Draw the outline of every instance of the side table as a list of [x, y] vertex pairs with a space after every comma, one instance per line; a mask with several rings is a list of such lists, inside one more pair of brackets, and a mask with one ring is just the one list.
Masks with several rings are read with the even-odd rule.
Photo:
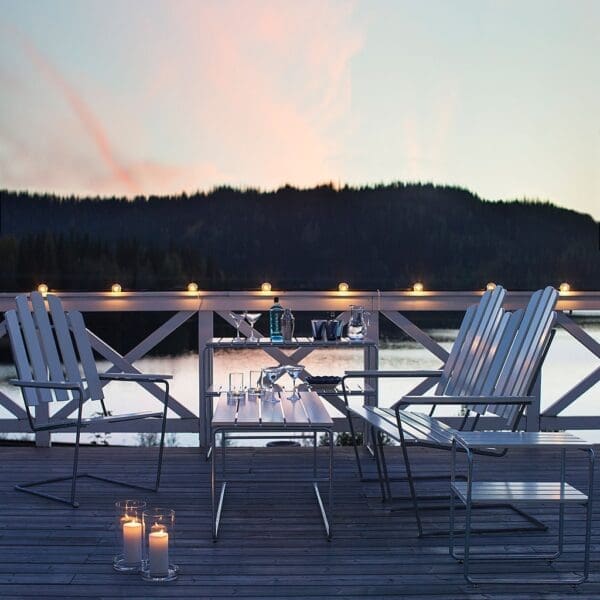
[[[462, 432], [454, 437], [452, 451], [452, 465], [449, 550], [452, 557], [463, 562], [465, 579], [471, 583], [557, 583], [578, 584], [584, 582], [589, 574], [594, 466], [594, 445], [568, 433], [558, 432], [483, 432]], [[559, 503], [558, 549], [553, 554], [520, 553], [486, 554], [474, 554], [470, 551], [472, 506], [492, 504], [506, 501], [512, 503], [522, 502], [531, 503]], [[531, 578], [527, 579], [510, 577], [472, 576], [470, 572], [470, 562], [474, 560], [507, 559], [538, 559], [553, 560], [561, 556], [564, 543], [564, 510], [567, 503], [584, 505], [586, 509], [584, 557], [582, 574], [574, 577], [556, 578]], [[499, 449], [528, 448], [552, 448], [561, 450], [560, 481], [555, 482], [524, 481], [473, 481], [473, 451], [491, 448]], [[588, 456], [588, 495], [565, 482], [566, 450], [584, 450]], [[454, 515], [456, 498], [465, 505], [464, 551], [460, 554], [455, 551], [455, 538]], [[456, 480], [456, 455], [458, 448], [466, 453], [468, 466], [467, 481]]]
[[[211, 439], [214, 450], [211, 455], [211, 491], [213, 539], [217, 540], [226, 489], [229, 483], [237, 481], [273, 483], [282, 482], [304, 482], [312, 484], [320, 511], [328, 541], [332, 537], [331, 514], [333, 503], [333, 449], [334, 445], [333, 422], [320, 397], [314, 392], [301, 391], [299, 400], [289, 400], [286, 392], [275, 392], [276, 402], [260, 395], [245, 394], [238, 398], [232, 398], [228, 393], [223, 393], [219, 396], [211, 424]], [[255, 478], [234, 479], [226, 474], [226, 435], [231, 432], [258, 432], [262, 434], [269, 432], [310, 432], [313, 436], [313, 458], [312, 477], [274, 478], [263, 480]], [[329, 447], [327, 476], [319, 476], [316, 449], [318, 431], [326, 435]], [[221, 455], [221, 487], [217, 504], [217, 453], [216, 436], [222, 434]], [[328, 487], [327, 504], [323, 502], [319, 488], [319, 483], [326, 483]]]

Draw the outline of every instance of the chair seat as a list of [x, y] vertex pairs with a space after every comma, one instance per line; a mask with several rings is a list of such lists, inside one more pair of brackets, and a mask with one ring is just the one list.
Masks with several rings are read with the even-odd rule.
[[[85, 418], [81, 420], [81, 426], [84, 427], [94, 424], [103, 422], [110, 423], [122, 422], [148, 418], [162, 418], [162, 412], [144, 411], [143, 412], [104, 416]], [[36, 430], [43, 431], [76, 426], [76, 419], [65, 419], [63, 420], [51, 420], [45, 425], [36, 426]]]
[[[428, 415], [406, 410], [399, 410], [400, 418], [402, 423], [405, 442], [409, 444], [430, 445], [436, 447], [444, 446], [451, 447], [456, 430], [449, 426]], [[392, 439], [399, 442], [400, 437], [396, 421], [396, 417], [394, 409], [366, 406], [351, 406], [350, 411], [357, 416], [365, 420], [372, 426], [386, 434]]]

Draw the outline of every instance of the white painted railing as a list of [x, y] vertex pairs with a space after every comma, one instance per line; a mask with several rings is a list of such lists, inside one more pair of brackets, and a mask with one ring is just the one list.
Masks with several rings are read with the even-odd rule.
[[[294, 312], [307, 311], [344, 313], [352, 303], [362, 305], [372, 313], [369, 337], [379, 340], [379, 321], [382, 316], [390, 321], [443, 362], [448, 352], [408, 318], [413, 311], [463, 311], [478, 300], [482, 292], [375, 292], [371, 291], [343, 292], [326, 291], [298, 292], [275, 291], [265, 292], [200, 292], [89, 292], [83, 293], [59, 292], [67, 310], [76, 309], [84, 312], [156, 312], [175, 313], [165, 318], [164, 323], [128, 352], [121, 354], [93, 333], [89, 332], [94, 350], [111, 364], [110, 371], [138, 372], [134, 364], [194, 315], [198, 316], [199, 374], [205, 372], [202, 362], [206, 345], [213, 337], [215, 315], [229, 321], [228, 312], [245, 310], [264, 312], [271, 306], [273, 296], [278, 295], [282, 303]], [[529, 411], [526, 428], [543, 430], [572, 429], [600, 429], [600, 410], [594, 415], [564, 416], [560, 414], [600, 380], [600, 364], [561, 397], [541, 412], [538, 387], [538, 400]], [[600, 292], [581, 292], [573, 291], [561, 294], [557, 307], [560, 312], [558, 325], [600, 360], [600, 344], [569, 317], [571, 310], [600, 311]], [[174, 397], [169, 398], [170, 408], [176, 417], [169, 419], [168, 432], [199, 432], [201, 444], [205, 442], [203, 433], [206, 429], [206, 389], [199, 375], [197, 382], [199, 393], [199, 404], [197, 413], [184, 406]], [[25, 411], [9, 397], [0, 393], [0, 403], [12, 416], [0, 420], [0, 433], [29, 432]], [[148, 422], [113, 423], [111, 431], [153, 432], [158, 425]], [[525, 306], [531, 292], [513, 292], [507, 294], [504, 306], [510, 310]], [[0, 297], [0, 312], [12, 308], [16, 293], [2, 293]], [[422, 393], [434, 385], [433, 380], [424, 380], [411, 392]], [[160, 391], [151, 384], [144, 384], [145, 389], [159, 399]], [[7, 335], [3, 320], [0, 324], [0, 337]], [[37, 441], [49, 442], [47, 437]], [[341, 421], [337, 428], [344, 429]]]

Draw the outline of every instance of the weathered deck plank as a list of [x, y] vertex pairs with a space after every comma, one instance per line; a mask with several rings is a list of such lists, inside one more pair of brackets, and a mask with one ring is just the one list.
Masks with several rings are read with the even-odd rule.
[[[118, 574], [112, 570], [114, 500], [133, 496], [129, 489], [90, 480], [80, 480], [80, 509], [73, 509], [12, 490], [13, 483], [64, 473], [69, 467], [72, 449], [61, 447], [49, 448], [2, 447], [0, 494], [0, 598], [50, 598], [84, 596], [88, 598], [225, 598], [229, 597], [288, 598], [372, 597], [493, 599], [564, 598], [574, 594], [579, 598], [600, 598], [600, 504], [594, 512], [591, 581], [578, 587], [526, 585], [515, 586], [469, 585], [462, 579], [461, 566], [448, 555], [446, 535], [418, 539], [411, 511], [390, 511], [379, 501], [377, 484], [360, 484], [350, 448], [335, 449], [336, 498], [333, 542], [325, 542], [319, 513], [310, 485], [287, 484], [273, 485], [243, 483], [232, 485], [225, 502], [220, 540], [213, 544], [210, 528], [209, 467], [197, 449], [167, 449], [163, 482], [159, 494], [142, 494], [150, 503], [171, 506], [177, 511], [177, 544], [175, 556], [182, 569], [178, 582], [166, 585], [145, 584], [136, 576]], [[82, 448], [82, 469], [139, 482], [151, 480], [156, 452], [153, 448]], [[518, 450], [501, 459], [478, 457], [476, 463], [489, 479], [528, 479], [552, 480], [559, 475], [556, 450], [525, 452]], [[276, 474], [284, 470], [311, 466], [310, 450], [294, 448], [288, 449], [232, 449], [228, 467], [249, 475]], [[540, 549], [556, 541], [557, 507], [536, 505], [531, 511], [551, 526], [549, 533], [489, 534], [475, 536], [476, 551]], [[580, 567], [583, 550], [583, 509], [567, 506], [566, 556], [554, 567], [536, 562], [514, 561], [507, 566], [516, 573], [566, 572]], [[416, 449], [410, 451], [415, 471], [420, 474], [448, 473], [449, 453]], [[503, 509], [490, 509], [479, 513], [478, 524], [519, 524], [519, 518]], [[568, 465], [569, 482], [582, 488], [587, 476], [584, 456], [572, 453]], [[426, 530], [444, 532], [448, 525], [446, 511], [426, 511], [422, 517]], [[391, 470], [400, 472], [397, 449], [388, 450]], [[478, 572], [497, 571], [496, 561], [479, 564]], [[448, 483], [427, 484], [427, 490], [448, 491]], [[374, 463], [365, 457], [365, 465], [374, 472]], [[405, 493], [402, 484], [393, 484], [398, 493]], [[46, 487], [58, 490], [61, 484]]]

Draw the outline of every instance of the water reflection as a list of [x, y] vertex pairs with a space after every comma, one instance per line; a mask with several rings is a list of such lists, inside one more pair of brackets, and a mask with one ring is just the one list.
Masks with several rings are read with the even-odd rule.
[[[559, 329], [547, 357], [542, 377], [542, 406], [548, 406], [599, 365], [598, 359], [574, 340], [563, 330]], [[140, 360], [135, 364], [141, 371], [174, 374], [170, 393], [185, 407], [198, 415], [199, 391], [197, 352], [171, 357], [153, 357]], [[440, 361], [417, 343], [409, 341], [382, 344], [380, 351], [380, 368], [389, 370], [434, 369], [440, 367]], [[215, 356], [214, 375], [215, 385], [226, 386], [228, 373], [233, 370], [247, 372], [277, 363], [262, 351], [244, 348], [219, 350]], [[321, 349], [302, 360], [308, 371], [315, 375], [340, 375], [345, 370], [362, 368], [362, 349]], [[139, 386], [115, 381], [105, 388], [108, 406], [113, 412], [156, 409], [159, 402]], [[409, 379], [383, 379], [380, 383], [380, 404], [386, 407], [412, 389], [420, 380]], [[599, 415], [600, 409], [596, 385], [561, 414], [566, 415]], [[20, 393], [7, 383], [8, 379], [17, 376], [12, 365], [0, 365], [0, 390], [23, 406]], [[448, 351], [451, 347], [458, 331], [451, 329], [429, 330], [430, 335]], [[112, 444], [139, 444], [141, 439], [137, 434], [112, 433], [107, 439], [102, 436], [95, 441], [105, 440]], [[177, 434], [170, 442], [179, 445], [198, 445], [197, 434]], [[588, 322], [584, 328], [596, 341], [600, 341], [600, 322]], [[73, 434], [53, 434], [53, 438], [59, 441], [72, 440]], [[584, 432], [584, 436], [600, 442], [600, 431]], [[458, 408], [446, 407], [435, 414], [458, 414]], [[88, 416], [100, 409], [89, 401], [85, 407]], [[9, 418], [10, 414], [4, 407], [0, 407], [0, 418]], [[21, 438], [23, 434], [4, 434], [4, 437]], [[291, 388], [291, 380], [285, 375], [282, 381]], [[86, 433], [84, 441], [92, 441], [95, 437]], [[338, 412], [331, 407], [332, 415], [340, 416]], [[109, 364], [101, 364], [100, 369], [107, 369]]]

